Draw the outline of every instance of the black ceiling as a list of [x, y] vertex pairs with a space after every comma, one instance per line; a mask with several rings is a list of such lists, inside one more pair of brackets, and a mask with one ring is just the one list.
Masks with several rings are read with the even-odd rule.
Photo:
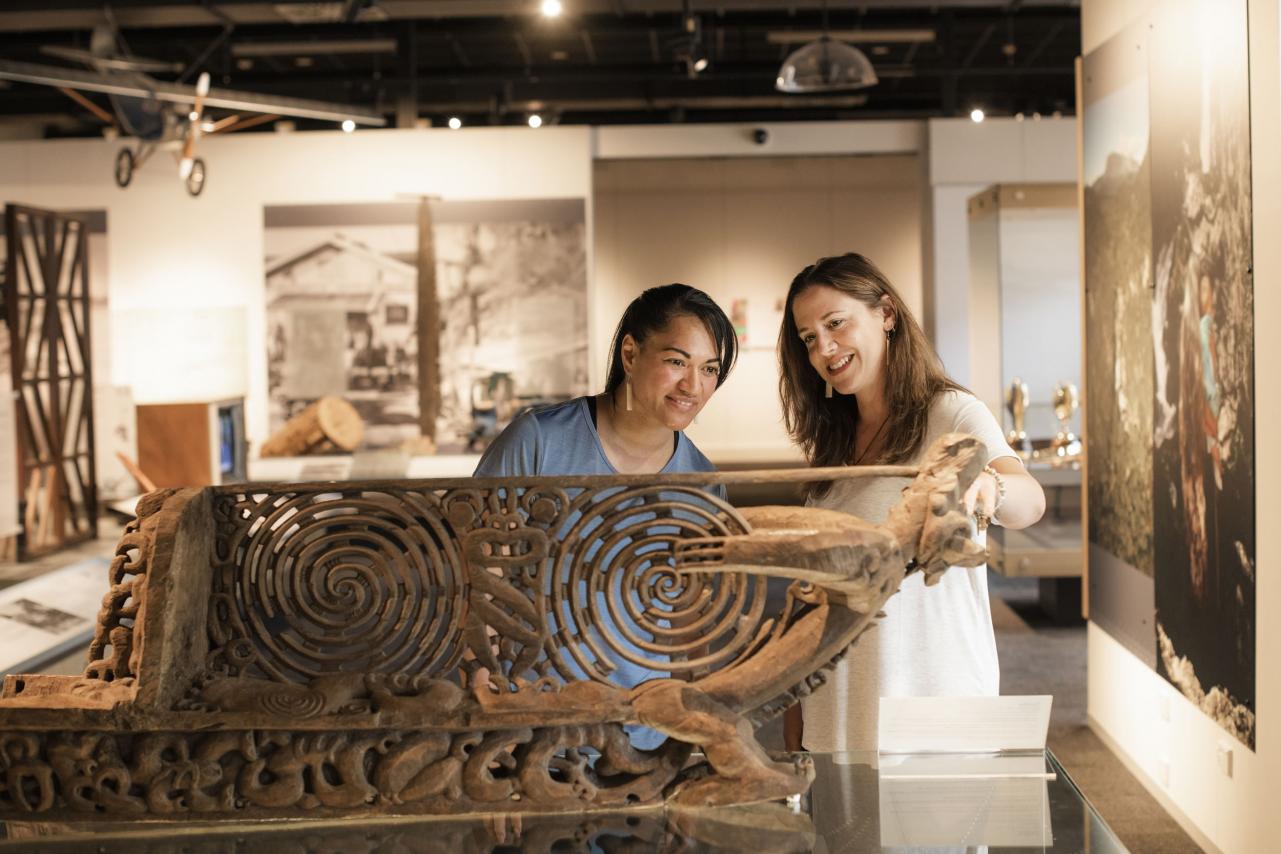
[[[764, 0], [693, 0], [690, 5], [711, 65], [692, 78], [682, 57], [690, 44], [680, 0], [564, 0], [565, 14], [552, 20], [538, 15], [539, 0], [341, 0], [334, 2], [119, 0], [8, 0], [0, 5], [0, 59], [58, 64], [40, 52], [41, 45], [88, 47], [91, 27], [113, 21], [132, 55], [181, 63], [186, 81], [208, 69], [215, 85], [273, 94], [336, 101], [380, 110], [402, 127], [417, 117], [438, 124], [457, 114], [468, 124], [515, 124], [536, 108], [551, 122], [604, 124], [645, 122], [766, 121], [954, 116], [981, 105], [990, 115], [1074, 110], [1073, 60], [1081, 50], [1078, 2], [887, 1], [866, 3], [830, 2], [827, 17], [831, 31], [866, 33], [857, 43], [877, 68], [881, 83], [860, 93], [801, 96], [778, 94], [773, 87], [780, 62], [800, 44], [781, 44], [822, 28], [821, 2], [768, 2]], [[59, 91], [27, 84], [0, 82], [0, 122], [44, 120], [47, 135], [97, 134], [102, 124]]]

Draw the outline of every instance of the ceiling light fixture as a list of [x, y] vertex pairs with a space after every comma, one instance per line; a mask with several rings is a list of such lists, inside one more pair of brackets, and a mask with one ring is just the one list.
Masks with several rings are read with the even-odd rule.
[[970, 119], [975, 123], [980, 123], [984, 121], [985, 117], [985, 113], [981, 108], [975, 107], [970, 111]]
[[534, 113], [529, 116], [527, 121], [530, 128], [536, 129], [541, 127], [543, 123], [541, 116], [537, 113]]
[[354, 120], [348, 119], [343, 121], [341, 126], [342, 130], [346, 133], [352, 133], [355, 129], [356, 126]]
[[453, 130], [459, 130], [462, 126], [462, 122], [460, 118], [456, 116], [451, 116], [448, 120], [448, 127]]
[[776, 80], [776, 89], [791, 94], [836, 91], [863, 88], [875, 85], [878, 81], [874, 68], [864, 53], [851, 45], [830, 38], [827, 4], [824, 0], [822, 11], [822, 36], [791, 53], [781, 65]]
[[684, 34], [672, 43], [676, 59], [685, 63], [688, 77], [692, 79], [710, 67], [710, 55], [702, 39], [701, 20], [692, 13], [691, 0], [684, 0], [682, 18]]
[[540, 10], [543, 16], [551, 18], [560, 16], [563, 11], [563, 5], [561, 0], [541, 0]]

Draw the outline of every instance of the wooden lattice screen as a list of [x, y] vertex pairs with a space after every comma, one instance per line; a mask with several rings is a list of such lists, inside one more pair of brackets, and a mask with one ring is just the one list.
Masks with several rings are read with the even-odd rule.
[[3, 300], [5, 320], [9, 330], [13, 391], [16, 403], [20, 517], [23, 528], [17, 551], [21, 561], [97, 536], [97, 501], [94, 457], [88, 266], [88, 228], [82, 220], [54, 212], [9, 204], [4, 208], [6, 253]]

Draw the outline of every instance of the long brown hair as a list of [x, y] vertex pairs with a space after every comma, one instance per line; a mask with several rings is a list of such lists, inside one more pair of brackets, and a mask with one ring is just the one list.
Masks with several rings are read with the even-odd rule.
[[[943, 391], [964, 389], [946, 374], [937, 354], [895, 288], [871, 261], [855, 252], [836, 257], [822, 258], [799, 273], [789, 286], [778, 346], [780, 373], [779, 385], [785, 428], [813, 466], [836, 466], [854, 464], [855, 432], [860, 416], [855, 395], [825, 396], [826, 383], [810, 363], [805, 345], [800, 338], [792, 310], [796, 297], [814, 285], [834, 287], [874, 309], [887, 301], [895, 319], [887, 355], [886, 376], [887, 421], [884, 430], [884, 448], [877, 462], [896, 463], [908, 460], [919, 450], [925, 438], [930, 406]], [[830, 482], [807, 484], [808, 497], [822, 497], [830, 488]]]

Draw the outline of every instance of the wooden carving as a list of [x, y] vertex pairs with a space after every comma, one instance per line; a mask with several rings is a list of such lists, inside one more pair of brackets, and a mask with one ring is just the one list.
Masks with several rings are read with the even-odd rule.
[[[0, 815], [33, 819], [246, 817], [607, 811], [644, 806], [702, 807], [773, 799], [803, 792], [814, 775], [807, 758], [767, 756], [753, 729], [812, 690], [872, 620], [909, 571], [925, 572], [927, 583], [951, 565], [977, 565], [985, 555], [972, 541], [960, 499], [982, 464], [978, 441], [953, 434], [933, 445], [924, 466], [639, 477], [580, 477], [212, 487], [151, 493], [122, 540], [83, 677], [9, 676], [0, 695]], [[833, 511], [788, 507], [734, 509], [702, 488], [737, 479], [812, 479], [890, 475], [912, 478], [883, 526]], [[767, 611], [766, 580], [790, 578], [785, 604]], [[667, 737], [656, 749], [636, 748], [628, 732], [641, 725]]]
[[17, 425], [17, 460], [12, 445], [0, 448], [1, 464], [15, 472], [21, 492], [22, 533], [18, 547], [19, 560], [29, 560], [97, 536], [97, 490], [95, 466], [89, 290], [89, 228], [82, 219], [51, 211], [11, 204], [4, 207], [5, 248], [0, 251], [0, 289], [0, 322], [7, 326], [12, 388], [0, 387], [0, 393], [13, 395]]

